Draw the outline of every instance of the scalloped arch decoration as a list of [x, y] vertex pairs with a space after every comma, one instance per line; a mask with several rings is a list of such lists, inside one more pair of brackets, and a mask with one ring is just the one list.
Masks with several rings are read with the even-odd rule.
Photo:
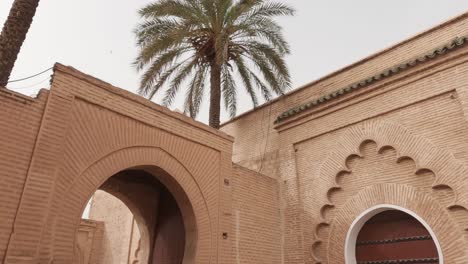
[[[335, 216], [337, 209], [333, 202], [330, 194], [341, 188], [340, 179], [352, 172], [348, 166], [348, 160], [353, 157], [362, 157], [360, 147], [367, 142], [375, 142], [378, 152], [390, 148], [395, 150], [398, 160], [407, 158], [415, 162], [415, 175], [426, 172], [430, 172], [434, 174], [435, 179], [430, 187], [435, 191], [444, 191], [450, 194], [451, 200], [445, 209], [457, 208], [468, 212], [468, 181], [459, 181], [468, 175], [468, 169], [449, 152], [437, 147], [428, 140], [412, 133], [400, 125], [393, 123], [374, 121], [367, 121], [350, 129], [338, 142], [322, 163], [318, 171], [318, 179], [320, 186], [325, 186], [325, 192], [318, 202], [323, 205], [320, 209], [320, 219], [314, 230], [314, 237], [311, 247], [311, 256], [315, 263], [326, 263], [319, 256], [320, 247], [326, 244], [319, 235], [324, 232], [332, 231], [332, 222]], [[463, 226], [461, 230], [467, 229]]]
[[[409, 157], [415, 161], [417, 171], [424, 169], [430, 169], [436, 176], [434, 186], [445, 185], [453, 189], [457, 195], [453, 205], [463, 206], [468, 209], [468, 181], [461, 184], [460, 180], [468, 176], [468, 169], [449, 152], [443, 149], [438, 148], [428, 140], [422, 137], [415, 135], [400, 125], [386, 122], [369, 121], [355, 127], [351, 128], [349, 132], [339, 140], [337, 144], [321, 165], [318, 172], [321, 180], [329, 181], [331, 179], [335, 181], [337, 171], [342, 172], [350, 171], [346, 164], [346, 160], [352, 155], [362, 156], [359, 148], [363, 142], [372, 141], [376, 143], [379, 150], [389, 146], [396, 150], [398, 158], [405, 157]], [[333, 182], [333, 187], [339, 187], [335, 182]]]

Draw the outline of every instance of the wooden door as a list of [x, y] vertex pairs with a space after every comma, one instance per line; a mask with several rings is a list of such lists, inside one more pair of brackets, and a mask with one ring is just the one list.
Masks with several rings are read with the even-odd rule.
[[439, 263], [438, 255], [436, 246], [431, 236], [427, 230], [418, 220], [406, 213], [396, 210], [389, 210], [378, 214], [367, 221], [361, 230], [358, 236], [356, 246], [356, 259], [358, 264], [366, 264], [409, 263], [413, 264], [428, 263]]

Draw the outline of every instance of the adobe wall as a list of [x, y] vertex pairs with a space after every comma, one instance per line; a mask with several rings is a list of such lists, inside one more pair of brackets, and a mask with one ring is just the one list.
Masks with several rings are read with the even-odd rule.
[[76, 236], [82, 212], [91, 195], [110, 177], [123, 170], [135, 168], [155, 176], [168, 187], [181, 202], [184, 216], [190, 224], [186, 263], [222, 263], [217, 259], [230, 254], [231, 240], [222, 238], [222, 232], [230, 233], [230, 206], [219, 201], [230, 201], [229, 195], [222, 181], [231, 177], [232, 138], [180, 114], [175, 113], [137, 96], [67, 67], [57, 64], [54, 70], [52, 86], [49, 92], [42, 92], [36, 100], [5, 90], [0, 91], [2, 112], [0, 121], [4, 128], [0, 133], [2, 137], [0, 153], [2, 188], [8, 188], [0, 193], [0, 202], [5, 205], [0, 209], [1, 221], [0, 253], [3, 263], [73, 263]]
[[283, 112], [375, 75], [383, 70], [423, 54], [436, 47], [450, 42], [456, 37], [468, 36], [468, 13], [438, 27], [311, 84], [255, 111], [243, 115], [224, 125], [221, 130], [236, 138], [233, 153], [234, 161], [253, 170], [257, 170], [277, 180], [281, 191], [284, 263], [344, 263], [345, 242], [348, 229], [359, 214], [367, 209], [380, 204], [392, 204], [411, 210], [428, 222], [439, 240], [445, 263], [465, 263], [468, 256], [468, 107], [468, 48], [465, 44], [427, 59], [388, 77], [383, 78], [348, 93], [331, 95], [313, 107], [307, 107], [274, 124], [277, 117]]

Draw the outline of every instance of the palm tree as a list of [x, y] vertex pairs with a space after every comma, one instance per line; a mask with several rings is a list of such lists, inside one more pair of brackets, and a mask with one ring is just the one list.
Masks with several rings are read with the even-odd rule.
[[40, 0], [15, 0], [13, 4], [8, 17], [3, 27], [0, 37], [0, 86], [5, 87], [7, 84], [16, 60], [31, 24]]
[[225, 106], [232, 117], [236, 114], [237, 103], [236, 76], [240, 79], [251, 99], [254, 107], [258, 105], [257, 91], [267, 101], [272, 98], [272, 94], [281, 95], [291, 86], [290, 75], [283, 57], [290, 52], [289, 47], [283, 36], [281, 27], [273, 20], [275, 16], [294, 15], [294, 10], [285, 4], [261, 0], [161, 0], [143, 7], [139, 12], [143, 20], [137, 27], [135, 32], [140, 50], [135, 62], [137, 69], [144, 72], [141, 79], [139, 93], [151, 99], [167, 83], [167, 88], [163, 100], [163, 105], [170, 106], [183, 83], [188, 86], [185, 97], [184, 111], [194, 119], [199, 111], [204, 95], [206, 79], [210, 79], [210, 96], [209, 125], [219, 129], [220, 122], [221, 96], [223, 96]]

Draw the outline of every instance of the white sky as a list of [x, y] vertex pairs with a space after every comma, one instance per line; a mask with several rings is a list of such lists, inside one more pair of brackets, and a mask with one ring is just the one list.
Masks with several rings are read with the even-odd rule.
[[[290, 0], [286, 2], [297, 9], [297, 16], [280, 20], [293, 52], [287, 59], [293, 79], [293, 88], [298, 87], [438, 24], [450, 18], [468, 11], [468, 0], [393, 0], [389, 1], [377, 0]], [[137, 10], [152, 0], [42, 0], [37, 11], [34, 21], [13, 72], [11, 80], [35, 74], [59, 62], [76, 68], [119, 87], [135, 92], [138, 86], [139, 76], [131, 65], [137, 51], [132, 31], [138, 21]], [[9, 88], [28, 95], [35, 95], [40, 87], [48, 87], [48, 73], [24, 82], [11, 84]], [[0, 24], [5, 21], [13, 0], [0, 0]], [[238, 113], [248, 110], [253, 106], [245, 95], [240, 94]], [[207, 99], [198, 120], [207, 121]], [[181, 97], [173, 107], [183, 109]], [[228, 119], [227, 114], [222, 114], [222, 120]]]

